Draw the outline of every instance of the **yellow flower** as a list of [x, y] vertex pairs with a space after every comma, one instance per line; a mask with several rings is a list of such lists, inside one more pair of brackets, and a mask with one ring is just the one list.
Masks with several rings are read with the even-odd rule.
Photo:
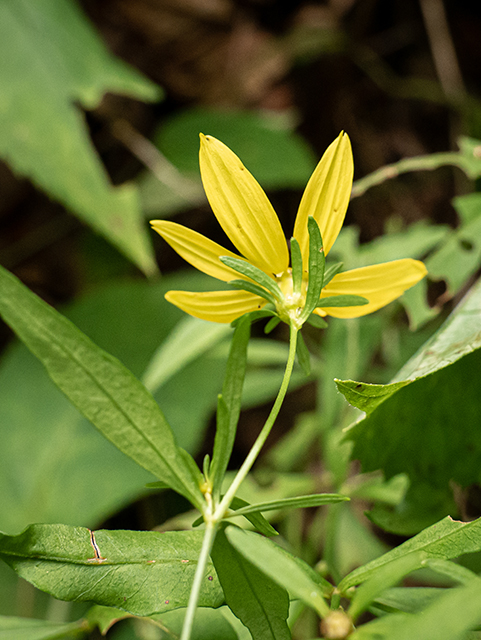
[[[311, 215], [316, 222], [322, 235], [324, 254], [328, 254], [341, 229], [349, 202], [353, 176], [353, 162], [350, 142], [347, 134], [342, 133], [327, 149], [310, 179], [303, 195], [295, 222], [293, 236], [299, 244], [303, 268], [300, 291], [293, 285], [292, 270], [289, 266], [289, 249], [278, 218], [264, 191], [234, 153], [217, 139], [201, 134], [200, 165], [202, 181], [208, 200], [219, 223], [241, 255], [233, 253], [198, 233], [171, 221], [155, 220], [151, 222], [154, 229], [188, 262], [199, 270], [224, 282], [236, 280], [253, 281], [221, 261], [220, 257], [241, 258], [266, 274], [279, 294], [274, 296], [276, 312], [283, 321], [296, 324], [304, 307], [308, 285], [309, 245], [308, 220]], [[411, 259], [403, 259], [335, 274], [322, 290], [320, 305], [313, 311], [318, 315], [351, 318], [368, 314], [388, 304], [424, 277], [427, 272], [423, 262]], [[203, 292], [169, 291], [165, 298], [192, 316], [216, 322], [229, 323], [244, 314], [264, 307], [269, 301], [253, 292], [236, 289], [224, 291]], [[345, 295], [361, 296], [369, 301], [361, 306], [328, 306], [328, 297]]]

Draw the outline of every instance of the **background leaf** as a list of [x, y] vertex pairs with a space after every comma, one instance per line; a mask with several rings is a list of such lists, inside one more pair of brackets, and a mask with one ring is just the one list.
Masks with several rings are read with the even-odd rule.
[[[17, 536], [0, 535], [0, 556], [22, 577], [40, 589], [61, 600], [90, 601], [99, 604], [116, 607], [137, 615], [145, 615], [166, 611], [187, 605], [203, 536], [201, 531], [181, 532], [95, 531], [95, 539], [104, 562], [100, 563], [93, 562], [94, 551], [90, 541], [89, 529], [59, 525], [33, 525]], [[211, 561], [207, 566], [198, 606], [218, 607], [223, 601], [223, 594]]]
[[[346, 437], [354, 442], [352, 457], [361, 460], [363, 471], [383, 470], [387, 479], [402, 472], [407, 473], [414, 487], [408, 494], [415, 498], [417, 506], [409, 516], [416, 518], [416, 512], [423, 508], [422, 501], [427, 501], [427, 508], [435, 502], [439, 509], [426, 513], [427, 521], [417, 518], [416, 527], [425, 526], [445, 514], [451, 492], [448, 483], [453, 480], [463, 486], [481, 481], [479, 458], [481, 454], [481, 435], [478, 428], [480, 405], [480, 386], [478, 372], [481, 365], [481, 282], [478, 282], [441, 328], [401, 370], [391, 385], [366, 385], [349, 381], [338, 382], [338, 388], [354, 406], [366, 411], [367, 415], [351, 427]], [[395, 531], [397, 526], [392, 520], [391, 526]], [[415, 524], [413, 519], [411, 531]]]
[[3, 89], [0, 99], [0, 153], [15, 171], [28, 177], [104, 236], [146, 273], [154, 273], [156, 268], [147, 232], [144, 227], [135, 188], [131, 185], [113, 188], [91, 143], [83, 116], [75, 102], [88, 109], [96, 108], [105, 92], [119, 92], [143, 100], [156, 100], [161, 95], [158, 88], [124, 63], [110, 55], [73, 0], [6, 0], [0, 4], [0, 83]]

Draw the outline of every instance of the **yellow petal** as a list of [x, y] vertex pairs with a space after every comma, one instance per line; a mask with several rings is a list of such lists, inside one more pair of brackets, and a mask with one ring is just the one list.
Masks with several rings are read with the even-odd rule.
[[201, 176], [206, 194], [216, 218], [234, 245], [245, 258], [268, 274], [280, 274], [288, 268], [289, 258], [286, 240], [278, 218], [266, 195], [256, 180], [243, 165], [238, 157], [225, 145], [211, 136], [205, 136], [201, 134], [200, 159]]
[[348, 135], [342, 132], [337, 139], [330, 145], [319, 162], [306, 187], [299, 208], [295, 223], [293, 236], [298, 240], [301, 248], [304, 266], [308, 264], [309, 249], [309, 240], [307, 222], [308, 216], [313, 216], [319, 225], [324, 245], [324, 251], [326, 256], [338, 235], [343, 223], [349, 202], [353, 177], [353, 162], [351, 145]]
[[165, 298], [170, 302], [192, 316], [205, 320], [222, 323], [229, 323], [248, 312], [262, 308], [268, 301], [258, 296], [240, 290], [235, 291], [194, 292], [178, 291], [170, 291], [165, 294]]
[[426, 267], [422, 262], [411, 259], [401, 259], [394, 261], [347, 271], [336, 275], [322, 291], [322, 296], [339, 295], [349, 294], [362, 296], [368, 299], [369, 303], [362, 306], [325, 308], [315, 310], [318, 315], [328, 315], [339, 318], [350, 318], [359, 317], [370, 313], [386, 305], [400, 296], [405, 291], [421, 280], [427, 273]]
[[239, 256], [231, 252], [202, 235], [186, 227], [170, 221], [160, 220], [152, 220], [151, 225], [170, 245], [177, 253], [194, 267], [203, 272], [220, 280], [228, 282], [230, 280], [242, 277], [239, 273], [223, 264], [219, 259], [220, 256], [229, 256], [239, 258]]

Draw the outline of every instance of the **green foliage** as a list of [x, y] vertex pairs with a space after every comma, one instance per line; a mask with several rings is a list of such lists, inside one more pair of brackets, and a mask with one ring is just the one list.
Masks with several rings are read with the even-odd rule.
[[[116, 607], [128, 612], [142, 616], [174, 609], [187, 604], [203, 536], [200, 531], [159, 533], [155, 532], [116, 531], [99, 530], [95, 532], [95, 541], [102, 559], [97, 560], [91, 540], [91, 532], [87, 529], [62, 525], [33, 525], [17, 536], [0, 536], [0, 555], [20, 576], [59, 599], [71, 601], [88, 601]], [[207, 564], [200, 599], [200, 606], [218, 607], [222, 602], [223, 596], [212, 563]]]
[[[347, 381], [338, 381], [338, 388], [353, 405], [366, 412], [366, 417], [358, 421], [347, 433], [347, 437], [354, 442], [353, 457], [360, 459], [365, 471], [382, 469], [388, 478], [401, 473], [409, 474], [413, 488], [407, 499], [419, 505], [411, 514], [413, 529], [433, 522], [446, 512], [448, 502], [440, 500], [439, 507], [426, 514], [427, 520], [416, 519], [416, 512], [427, 497], [426, 492], [452, 494], [448, 484], [453, 480], [462, 486], [481, 481], [478, 464], [481, 442], [477, 427], [477, 416], [479, 412], [479, 386], [477, 372], [479, 365], [479, 333], [481, 288], [478, 284], [419, 353], [414, 356], [397, 375], [398, 380], [388, 385], [369, 385]], [[393, 530], [401, 531], [396, 520], [383, 518], [383, 514], [374, 512], [373, 517]], [[431, 488], [420, 492], [423, 486]], [[402, 520], [406, 528], [406, 516]]]
[[105, 91], [118, 92], [143, 100], [157, 100], [160, 96], [159, 89], [138, 73], [110, 55], [73, 0], [8, 0], [0, 6], [0, 81], [3, 88], [0, 104], [0, 153], [17, 172], [28, 177], [104, 236], [146, 273], [153, 274], [156, 269], [149, 238], [143, 224], [136, 190], [132, 184], [113, 189], [89, 139], [85, 121], [75, 102], [87, 109], [97, 107]]
[[199, 487], [193, 482], [184, 458], [176, 444], [171, 430], [158, 406], [142, 384], [117, 360], [96, 346], [70, 322], [32, 293], [13, 276], [1, 267], [0, 272], [0, 312], [4, 319], [45, 366], [49, 375], [59, 388], [84, 415], [118, 448], [142, 466], [198, 505], [203, 504]]

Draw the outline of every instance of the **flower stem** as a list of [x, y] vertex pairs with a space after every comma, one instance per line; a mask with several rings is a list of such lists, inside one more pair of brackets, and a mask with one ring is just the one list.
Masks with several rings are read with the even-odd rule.
[[239, 487], [249, 472], [260, 452], [273, 426], [278, 415], [287, 391], [293, 368], [296, 353], [297, 337], [299, 329], [292, 324], [290, 326], [290, 338], [289, 353], [283, 380], [279, 391], [273, 406], [264, 426], [226, 493], [216, 509], [214, 515], [214, 520], [217, 522], [223, 518], [233, 499]]
[[181, 635], [179, 640], [188, 640], [190, 639], [193, 626], [195, 613], [203, 580], [205, 575], [205, 570], [214, 541], [217, 530], [218, 524], [212, 520], [206, 520], [206, 526], [204, 536], [190, 595]]

